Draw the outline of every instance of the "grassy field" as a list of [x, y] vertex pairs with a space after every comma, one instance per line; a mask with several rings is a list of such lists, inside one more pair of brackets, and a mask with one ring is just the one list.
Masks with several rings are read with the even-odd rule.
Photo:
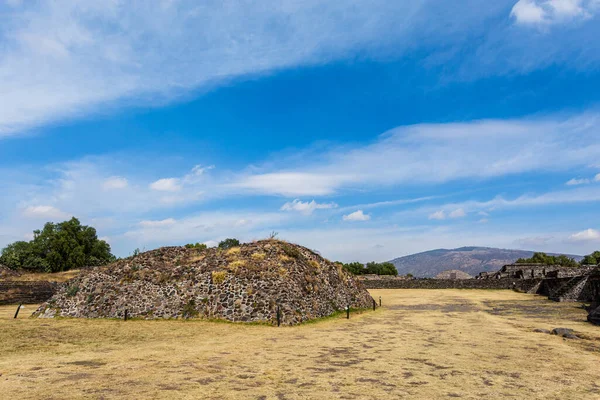
[[13, 277], [9, 277], [4, 280], [8, 281], [42, 281], [61, 282], [65, 282], [71, 279], [79, 274], [81, 270], [74, 269], [69, 271], [52, 273], [25, 273], [18, 276]]
[[[27, 305], [17, 320], [12, 319], [16, 307], [0, 307], [0, 397], [8, 399], [123, 398], [293, 399], [308, 398], [378, 399], [401, 398], [434, 399], [442, 398], [583, 399], [600, 398], [600, 328], [584, 323], [586, 313], [577, 304], [551, 302], [541, 297], [505, 291], [450, 290], [373, 290], [372, 295], [383, 298], [384, 308], [354, 316], [349, 320], [339, 317], [301, 326], [281, 328], [198, 321], [41, 320], [27, 318], [35, 307]], [[535, 327], [549, 329], [568, 326], [584, 339], [570, 340], [532, 331]]]

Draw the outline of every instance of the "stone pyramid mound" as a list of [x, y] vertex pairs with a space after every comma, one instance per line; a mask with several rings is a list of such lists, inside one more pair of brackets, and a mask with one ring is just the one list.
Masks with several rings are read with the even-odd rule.
[[346, 307], [359, 308], [371, 307], [374, 301], [362, 284], [340, 266], [325, 259], [307, 248], [277, 240], [264, 240], [225, 250], [214, 248], [204, 250], [182, 247], [164, 247], [121, 260], [110, 265], [89, 270], [61, 285], [56, 294], [35, 312], [34, 316], [45, 317], [123, 318], [126, 310], [130, 318], [158, 319], [163, 318], [211, 318], [235, 321], [276, 323], [276, 313], [279, 306], [282, 324], [294, 324], [329, 315]]

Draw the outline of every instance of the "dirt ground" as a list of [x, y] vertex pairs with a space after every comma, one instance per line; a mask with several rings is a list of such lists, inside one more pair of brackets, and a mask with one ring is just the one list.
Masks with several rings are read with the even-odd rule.
[[[25, 306], [17, 320], [12, 319], [16, 306], [0, 307], [0, 397], [8, 399], [123, 398], [232, 399], [392, 399], [396, 398], [425, 399], [455, 398], [470, 399], [490, 398], [535, 399], [600, 399], [600, 329], [585, 322], [586, 312], [576, 303], [554, 303], [542, 297], [505, 291], [465, 290], [372, 290], [374, 298], [382, 297], [384, 308], [345, 318], [341, 317], [295, 327], [277, 327], [196, 321], [132, 321], [67, 319], [49, 320], [28, 318], [35, 306]], [[551, 329], [555, 327], [573, 328], [582, 339], [571, 340], [532, 331], [536, 328]]]

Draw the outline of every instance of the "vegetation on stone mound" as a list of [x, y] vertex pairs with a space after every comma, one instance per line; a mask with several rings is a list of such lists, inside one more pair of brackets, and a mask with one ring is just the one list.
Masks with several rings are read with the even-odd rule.
[[226, 250], [235, 247], [239, 247], [240, 243], [238, 239], [232, 238], [228, 238], [218, 243], [218, 248], [221, 249]]
[[105, 265], [115, 260], [108, 243], [97, 238], [96, 230], [92, 227], [82, 225], [78, 219], [73, 219], [59, 223], [46, 223], [43, 229], [34, 231], [34, 239], [28, 242], [24, 241], [17, 241], [5, 247], [0, 256], [0, 263], [12, 269], [20, 269], [39, 272], [58, 272], [90, 266], [98, 266]]
[[370, 262], [365, 265], [359, 262], [354, 262], [350, 263], [341, 263], [346, 270], [351, 273], [355, 275], [373, 274], [380, 275], [390, 275], [397, 276], [398, 272], [396, 268], [392, 263], [388, 262], [378, 263], [374, 262]]
[[521, 258], [516, 261], [517, 264], [521, 264], [536, 263], [548, 265], [559, 265], [567, 267], [578, 267], [580, 264], [572, 258], [570, 258], [564, 255], [554, 256], [541, 252], [535, 252], [531, 258]]

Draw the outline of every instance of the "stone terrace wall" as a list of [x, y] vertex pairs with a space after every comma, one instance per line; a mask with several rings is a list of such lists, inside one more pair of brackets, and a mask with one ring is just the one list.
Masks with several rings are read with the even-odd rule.
[[55, 283], [42, 281], [43, 282], [30, 282], [9, 281], [5, 282], [0, 282], [0, 305], [15, 304], [36, 304], [45, 302], [56, 292], [57, 286]]
[[460, 280], [442, 279], [413, 279], [409, 280], [403, 279], [382, 279], [378, 280], [363, 280], [362, 283], [368, 289], [511, 289], [515, 288], [526, 292], [541, 281], [538, 279], [524, 279], [520, 280], [512, 279], [464, 279]]

